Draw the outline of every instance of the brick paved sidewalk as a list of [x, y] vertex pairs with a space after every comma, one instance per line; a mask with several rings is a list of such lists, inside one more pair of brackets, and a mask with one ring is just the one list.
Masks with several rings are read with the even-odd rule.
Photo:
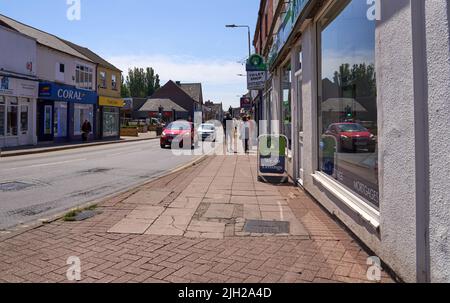
[[[61, 220], [40, 227], [0, 242], [0, 282], [66, 282], [67, 260], [71, 255], [81, 258], [82, 282], [293, 282], [368, 282], [366, 276], [368, 255], [351, 236], [308, 196], [293, 186], [274, 186], [256, 182], [256, 156], [241, 156], [219, 157], [210, 157], [199, 165], [166, 177], [101, 203], [98, 209], [102, 213], [82, 222], [65, 222]], [[279, 235], [251, 233], [244, 231], [244, 224], [249, 220], [282, 221], [289, 222], [290, 232]], [[383, 273], [382, 282], [393, 282], [387, 274]]]

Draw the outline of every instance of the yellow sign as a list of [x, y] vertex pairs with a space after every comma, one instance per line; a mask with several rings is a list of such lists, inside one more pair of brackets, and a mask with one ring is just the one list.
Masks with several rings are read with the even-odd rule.
[[124, 107], [124, 99], [119, 98], [107, 97], [100, 96], [99, 99], [99, 105], [102, 106], [120, 107]]

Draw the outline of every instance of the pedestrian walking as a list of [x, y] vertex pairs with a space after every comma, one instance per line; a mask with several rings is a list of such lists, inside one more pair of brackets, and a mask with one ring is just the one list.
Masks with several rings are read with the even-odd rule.
[[223, 125], [225, 137], [225, 143], [227, 152], [229, 153], [233, 152], [233, 131], [234, 125], [233, 120], [230, 115], [231, 114], [227, 114], [223, 121]]
[[82, 126], [82, 138], [83, 142], [87, 142], [90, 134], [92, 132], [92, 128], [91, 123], [87, 120], [86, 119]]
[[240, 138], [242, 141], [245, 153], [248, 154], [249, 152], [249, 148], [250, 130], [250, 125], [246, 116], [244, 116], [242, 120], [240, 132]]

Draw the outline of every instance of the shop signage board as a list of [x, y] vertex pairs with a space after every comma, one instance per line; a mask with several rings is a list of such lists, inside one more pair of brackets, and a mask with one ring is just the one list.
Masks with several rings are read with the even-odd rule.
[[100, 106], [113, 107], [120, 107], [120, 108], [124, 107], [125, 104], [124, 99], [119, 98], [107, 97], [103, 96], [99, 96], [99, 104]]
[[267, 76], [267, 66], [263, 57], [259, 55], [255, 54], [250, 57], [247, 61], [246, 69], [247, 71], [247, 90], [260, 90], [264, 89]]
[[58, 84], [56, 83], [43, 83], [45, 82], [39, 84], [39, 98], [44, 100], [48, 100], [68, 102], [76, 103], [89, 104], [97, 104], [97, 93], [93, 91], [87, 90], [78, 89], [72, 86]]
[[258, 140], [258, 174], [260, 178], [267, 180], [271, 177], [276, 177], [281, 178], [282, 182], [286, 181], [287, 176], [286, 171], [286, 155], [288, 139], [285, 135], [261, 135]]
[[266, 78], [266, 72], [264, 71], [250, 71], [248, 72], [247, 73], [247, 89], [250, 90], [261, 90], [265, 88]]
[[253, 108], [252, 103], [251, 98], [247, 97], [242, 97], [241, 100], [241, 109], [248, 110]]
[[8, 95], [27, 98], [37, 98], [38, 92], [38, 82], [36, 81], [22, 79], [18, 79], [13, 77], [5, 76], [0, 76], [0, 93], [4, 95]]

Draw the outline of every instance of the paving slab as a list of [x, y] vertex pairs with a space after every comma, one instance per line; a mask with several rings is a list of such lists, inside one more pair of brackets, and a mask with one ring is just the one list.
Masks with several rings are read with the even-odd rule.
[[108, 233], [130, 234], [144, 234], [146, 230], [150, 227], [153, 222], [153, 220], [124, 218], [120, 221], [110, 229], [109, 228]]
[[122, 202], [125, 204], [138, 204], [153, 205], [157, 205], [160, 203], [168, 196], [172, 193], [172, 191], [150, 190], [146, 189], [138, 192], [133, 195], [124, 201]]
[[212, 218], [225, 219], [231, 219], [233, 215], [235, 207], [231, 204], [211, 204], [206, 212], [203, 217], [214, 219]]
[[138, 207], [134, 210], [128, 215], [127, 216], [128, 219], [137, 219], [150, 220], [152, 221], [156, 219], [163, 213], [165, 209], [164, 207], [150, 206], [142, 206]]
[[225, 223], [213, 222], [201, 221], [193, 220], [190, 225], [189, 225], [187, 230], [192, 232], [209, 233], [224, 233], [225, 231]]

